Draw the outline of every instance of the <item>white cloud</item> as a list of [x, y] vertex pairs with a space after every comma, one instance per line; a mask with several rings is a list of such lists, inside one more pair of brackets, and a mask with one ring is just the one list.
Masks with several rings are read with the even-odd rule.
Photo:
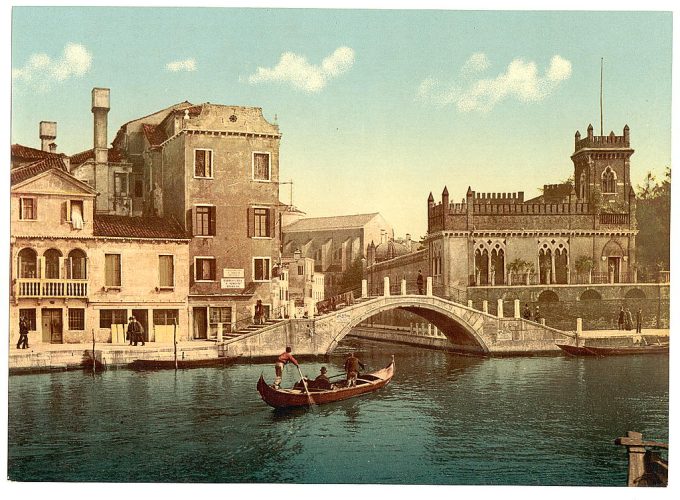
[[197, 67], [195, 59], [191, 58], [185, 60], [173, 61], [166, 64], [166, 70], [173, 72], [187, 71], [189, 72], [196, 71]]
[[[534, 102], [542, 100], [557, 88], [559, 84], [571, 76], [572, 68], [571, 62], [558, 55], [554, 55], [545, 73], [541, 75], [535, 62], [526, 62], [521, 59], [515, 59], [511, 61], [505, 71], [494, 78], [481, 79], [468, 83], [463, 86], [454, 82], [445, 84], [430, 77], [426, 78], [419, 86], [417, 94], [420, 99], [442, 105], [455, 105], [459, 111], [465, 112], [474, 111], [489, 111], [501, 100], [513, 98], [522, 102]], [[465, 64], [462, 69], [465, 73], [466, 68], [481, 71], [484, 66], [488, 64], [488, 59], [482, 54], [474, 54]]]
[[272, 68], [258, 67], [256, 72], [247, 79], [252, 85], [272, 81], [289, 83], [295, 88], [312, 93], [320, 92], [328, 83], [331, 79], [335, 78], [349, 70], [354, 64], [355, 55], [354, 50], [348, 47], [339, 47], [330, 55], [322, 60], [321, 65], [310, 64], [305, 57], [291, 52], [283, 53], [277, 65]]
[[471, 55], [465, 63], [462, 68], [462, 73], [467, 74], [479, 72], [484, 70], [488, 68], [490, 64], [488, 57], [483, 53], [479, 52]]
[[12, 83], [22, 83], [38, 91], [47, 91], [53, 83], [63, 82], [73, 77], [80, 77], [84, 75], [90, 70], [92, 63], [92, 54], [82, 44], [70, 43], [65, 46], [61, 57], [54, 60], [46, 54], [42, 53], [32, 54], [24, 66], [20, 68], [12, 68]]

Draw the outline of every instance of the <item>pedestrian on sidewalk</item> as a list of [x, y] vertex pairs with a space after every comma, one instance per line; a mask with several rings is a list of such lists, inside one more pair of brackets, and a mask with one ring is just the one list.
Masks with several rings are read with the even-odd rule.
[[619, 331], [624, 329], [625, 319], [625, 311], [623, 306], [621, 306], [618, 317], [618, 327]]
[[626, 330], [632, 330], [633, 326], [633, 321], [632, 314], [629, 308], [626, 308], [625, 313], [625, 326]]
[[643, 317], [641, 308], [639, 308], [636, 314], [636, 331], [637, 333], [641, 333], [642, 329], [642, 325]]
[[28, 335], [29, 327], [28, 320], [25, 316], [21, 316], [19, 322], [19, 330], [20, 334], [17, 345], [17, 349], [24, 349], [28, 348]]
[[146, 345], [145, 344], [144, 339], [144, 330], [142, 326], [136, 319], [134, 316], [130, 316], [129, 321], [127, 332], [130, 340], [130, 344], [136, 346], [137, 346], [140, 341], [142, 346]]
[[532, 316], [530, 308], [528, 304], [526, 302], [524, 308], [522, 315], [523, 318], [527, 320], [531, 320]]
[[423, 286], [424, 280], [421, 269], [420, 271], [419, 269], [416, 283], [417, 281], [418, 294], [421, 295], [423, 294]]

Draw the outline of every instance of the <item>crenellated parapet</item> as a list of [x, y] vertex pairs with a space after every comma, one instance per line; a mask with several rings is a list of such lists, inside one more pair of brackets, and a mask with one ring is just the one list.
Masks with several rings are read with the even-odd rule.
[[617, 136], [612, 130], [609, 135], [601, 136], [593, 136], [593, 126], [590, 124], [587, 130], [587, 135], [585, 138], [581, 138], [580, 132], [577, 131], [575, 137], [575, 147], [574, 152], [577, 152], [582, 149], [589, 149], [593, 148], [597, 149], [608, 148], [630, 148], [630, 130], [627, 124], [624, 128], [622, 136]]

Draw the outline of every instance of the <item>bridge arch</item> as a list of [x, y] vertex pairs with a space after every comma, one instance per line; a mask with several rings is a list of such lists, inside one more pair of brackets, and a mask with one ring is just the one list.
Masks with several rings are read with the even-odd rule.
[[350, 320], [344, 325], [336, 330], [335, 334], [327, 348], [326, 354], [330, 354], [337, 346], [340, 341], [354, 328], [371, 317], [381, 312], [397, 309], [401, 309], [416, 314], [435, 326], [456, 346], [464, 350], [481, 354], [489, 352], [488, 341], [483, 338], [483, 330], [480, 325], [483, 321], [483, 316], [493, 317], [478, 311], [428, 295], [427, 300], [422, 297], [393, 296], [350, 307], [357, 314], [352, 314]]

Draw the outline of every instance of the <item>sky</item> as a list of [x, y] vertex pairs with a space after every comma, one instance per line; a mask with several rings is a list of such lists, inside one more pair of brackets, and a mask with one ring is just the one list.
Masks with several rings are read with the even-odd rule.
[[[280, 179], [293, 181], [293, 204], [312, 217], [379, 212], [394, 226], [396, 236], [424, 237], [427, 226], [427, 197], [431, 191], [438, 202], [446, 185], [452, 201], [461, 201], [469, 185], [477, 192], [525, 192], [525, 199], [538, 195], [543, 184], [558, 183], [571, 175], [575, 131], [585, 135], [589, 123], [600, 132], [600, 63], [604, 59], [604, 133], [622, 134], [623, 126], [629, 124], [632, 144], [631, 177], [636, 185], [650, 169], [660, 175], [671, 162], [671, 75], [672, 15], [668, 12], [366, 10], [301, 9], [13, 7], [12, 18], [11, 67], [12, 71], [11, 142], [39, 148], [38, 125], [41, 120], [58, 122], [58, 151], [72, 154], [92, 147], [91, 89], [96, 86], [110, 88], [109, 143], [122, 123], [183, 101], [262, 107], [265, 118], [280, 125]], [[289, 185], [281, 185], [280, 201], [290, 203]]]

